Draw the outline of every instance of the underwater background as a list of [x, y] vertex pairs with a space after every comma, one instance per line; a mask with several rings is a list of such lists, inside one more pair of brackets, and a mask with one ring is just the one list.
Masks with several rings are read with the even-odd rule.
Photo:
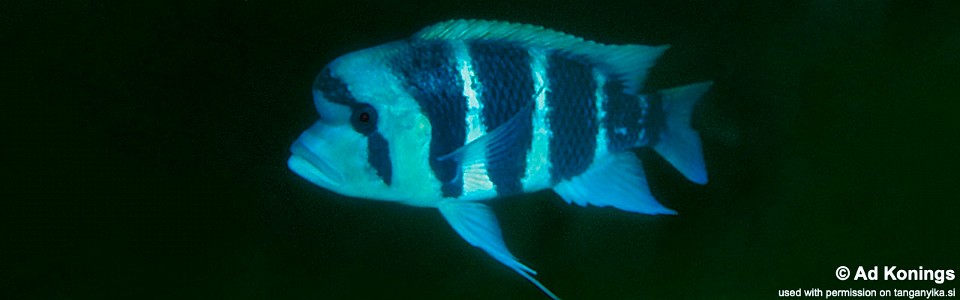
[[960, 228], [957, 191], [960, 141], [960, 1], [413, 1], [97, 1], [81, 1], [13, 1], [0, 4], [0, 63], [3, 67], [3, 183], [0, 219], [0, 299], [547, 299], [533, 285], [461, 239], [435, 210], [343, 197], [313, 186], [287, 169], [288, 145], [317, 118], [309, 90], [314, 77], [326, 63], [348, 52], [407, 37], [427, 25], [454, 18], [494, 19], [540, 25], [603, 43], [669, 44], [673, 46], [652, 70], [646, 89], [653, 90], [706, 80], [716, 83], [694, 114], [694, 127], [701, 132], [710, 183], [703, 187], [689, 182], [651, 150], [639, 150], [655, 197], [680, 215], [651, 217], [605, 208], [569, 206], [551, 191], [493, 201], [508, 246], [521, 261], [540, 272], [538, 279], [564, 299], [771, 299], [784, 289], [953, 289], [959, 281], [838, 281], [833, 273], [838, 266], [897, 266], [901, 269], [960, 269]]

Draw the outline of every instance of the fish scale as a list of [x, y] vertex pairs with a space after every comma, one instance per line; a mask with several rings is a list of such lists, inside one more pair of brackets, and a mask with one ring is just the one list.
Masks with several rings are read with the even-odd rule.
[[530, 60], [528, 50], [502, 42], [473, 42], [470, 53], [483, 88], [484, 102], [491, 104], [484, 106], [484, 120], [489, 128], [495, 128], [509, 120], [531, 101], [533, 96], [533, 83], [529, 69]]
[[[517, 116], [532, 102], [534, 94], [532, 74], [530, 70], [530, 59], [528, 50], [508, 43], [496, 41], [476, 41], [470, 44], [470, 54], [482, 88], [483, 121], [487, 128], [491, 130], [497, 128], [514, 117], [529, 118], [530, 111], [523, 112], [523, 116]], [[531, 124], [526, 122], [516, 128], [519, 135], [516, 139], [515, 147], [506, 150], [510, 159], [488, 162], [486, 166], [490, 179], [495, 186], [498, 196], [506, 196], [522, 193], [521, 181], [526, 165], [526, 154], [532, 140]]]
[[555, 182], [569, 179], [584, 172], [590, 165], [593, 159], [598, 129], [595, 119], [597, 113], [594, 98], [596, 84], [593, 79], [593, 71], [591, 67], [581, 60], [568, 57], [560, 53], [550, 56], [549, 61], [548, 74], [550, 86], [548, 95], [550, 106], [548, 117], [550, 121], [552, 134], [550, 140], [551, 179]]
[[634, 100], [635, 96], [623, 93], [623, 84], [618, 81], [607, 83], [604, 89], [608, 99], [605, 103], [604, 108], [607, 112], [606, 121], [607, 134], [611, 151], [620, 151], [642, 145], [641, 134], [645, 127], [651, 127], [649, 123], [644, 123], [643, 121], [647, 111], [645, 99], [638, 101]]

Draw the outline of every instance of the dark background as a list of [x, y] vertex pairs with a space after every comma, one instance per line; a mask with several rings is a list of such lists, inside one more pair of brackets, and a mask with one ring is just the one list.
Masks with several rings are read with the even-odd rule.
[[655, 195], [680, 215], [656, 217], [567, 205], [551, 191], [493, 202], [509, 246], [521, 260], [540, 272], [539, 280], [566, 299], [603, 298], [743, 299], [775, 298], [781, 288], [956, 288], [959, 283], [838, 281], [833, 275], [837, 266], [898, 266], [902, 268], [959, 269], [957, 171], [960, 101], [960, 13], [954, 1], [550, 1], [536, 2], [428, 1], [394, 4], [384, 1], [301, 1], [277, 4], [272, 1], [111, 1], [53, 1], [0, 3], [0, 59], [3, 83], [2, 202], [11, 206], [0, 211], [0, 299], [205, 298], [251, 299], [402, 298], [545, 298], [534, 286], [459, 238], [435, 210], [342, 197], [313, 186], [286, 170], [287, 147], [315, 118], [309, 88], [314, 76], [327, 62], [347, 52], [406, 37], [431, 23], [454, 18], [495, 19], [537, 24], [605, 43], [673, 44], [649, 77], [650, 90], [710, 79], [716, 83], [696, 112], [694, 126], [701, 131], [711, 183], [703, 187], [690, 183], [652, 151], [640, 150]]

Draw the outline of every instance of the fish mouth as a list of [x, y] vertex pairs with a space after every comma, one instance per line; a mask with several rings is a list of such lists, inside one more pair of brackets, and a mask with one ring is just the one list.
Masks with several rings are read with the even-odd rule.
[[336, 187], [341, 186], [344, 181], [342, 173], [335, 168], [328, 162], [311, 151], [298, 140], [291, 147], [292, 154], [288, 160], [288, 167], [293, 171], [299, 175], [318, 185], [325, 187]]

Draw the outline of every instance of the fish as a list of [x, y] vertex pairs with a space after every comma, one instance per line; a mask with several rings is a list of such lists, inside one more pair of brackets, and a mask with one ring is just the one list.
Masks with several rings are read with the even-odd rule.
[[312, 95], [319, 119], [293, 142], [287, 167], [309, 182], [340, 195], [437, 209], [446, 221], [467, 243], [479, 248], [532, 283], [550, 298], [559, 298], [534, 277], [538, 273], [521, 262], [507, 249], [496, 215], [487, 201], [551, 189], [570, 205], [608, 207], [641, 214], [672, 215], [677, 212], [660, 204], [653, 196], [635, 149], [650, 147], [690, 181], [704, 185], [708, 181], [699, 134], [691, 127], [692, 110], [713, 84], [707, 81], [651, 92], [643, 90], [648, 71], [670, 45], [602, 44], [535, 25], [498, 21], [458, 19], [427, 26], [409, 38], [345, 54], [326, 65], [313, 80]]

